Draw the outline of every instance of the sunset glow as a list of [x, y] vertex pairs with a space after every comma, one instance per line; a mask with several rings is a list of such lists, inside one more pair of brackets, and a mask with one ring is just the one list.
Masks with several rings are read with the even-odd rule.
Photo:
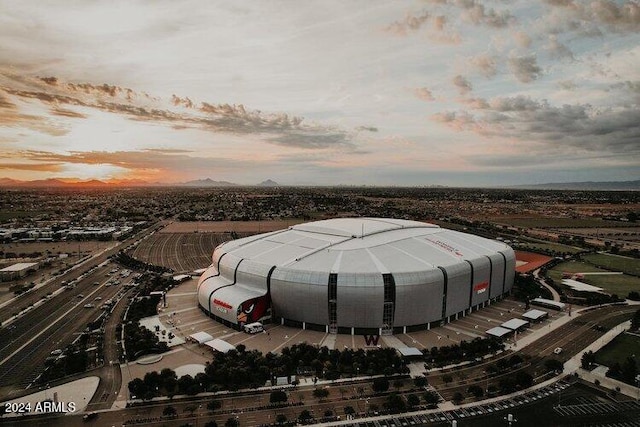
[[59, 177], [104, 180], [134, 179], [166, 183], [208, 178], [252, 185], [268, 178], [287, 185], [504, 185], [545, 182], [630, 180], [640, 178], [640, 7], [636, 1], [495, 1], [487, 0], [306, 2], [302, 4], [282, 1], [241, 4], [235, 2], [191, 0], [182, 2], [68, 2], [64, 5], [42, 2], [0, 2], [0, 177], [29, 180]]

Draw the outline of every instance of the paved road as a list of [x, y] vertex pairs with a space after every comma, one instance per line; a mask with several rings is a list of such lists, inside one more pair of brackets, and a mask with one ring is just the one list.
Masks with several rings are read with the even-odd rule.
[[127, 307], [127, 298], [133, 291], [133, 289], [125, 293], [114, 307], [109, 318], [105, 324], [104, 343], [104, 365], [98, 374], [100, 377], [100, 382], [98, 388], [88, 406], [86, 411], [93, 411], [111, 408], [116, 399], [122, 383], [122, 376], [120, 366], [121, 343], [120, 336], [116, 336], [116, 330]]
[[542, 285], [549, 290], [552, 295], [554, 301], [560, 302], [560, 296], [558, 292], [550, 285], [545, 281], [544, 277], [540, 276], [540, 268], [534, 270], [533, 273], [534, 278]]
[[[384, 396], [372, 398], [369, 384], [345, 385], [330, 385], [330, 396], [326, 401], [320, 402], [311, 396], [312, 387], [291, 391], [289, 398], [290, 402], [304, 401], [305, 406], [295, 406], [281, 409], [263, 408], [268, 403], [269, 391], [258, 391], [243, 395], [215, 397], [223, 402], [222, 410], [210, 415], [206, 409], [206, 403], [215, 398], [211, 397], [197, 397], [189, 402], [158, 403], [136, 408], [104, 412], [92, 423], [96, 425], [121, 425], [125, 423], [131, 424], [138, 420], [135, 425], [183, 425], [188, 422], [200, 425], [209, 420], [214, 419], [221, 425], [230, 417], [238, 417], [241, 426], [255, 426], [266, 423], [271, 423], [277, 414], [283, 413], [291, 420], [298, 416], [302, 409], [313, 410], [316, 417], [321, 417], [328, 408], [343, 416], [345, 406], [351, 406], [359, 412], [364, 412], [366, 406], [377, 405], [381, 408]], [[563, 352], [553, 357], [564, 361], [576, 354], [589, 343], [603, 335], [603, 331], [630, 318], [638, 308], [634, 306], [611, 306], [593, 310], [554, 330], [541, 339], [523, 349], [520, 353], [531, 358], [523, 369], [543, 369], [545, 353], [558, 346], [563, 346]], [[482, 364], [467, 368], [465, 383], [443, 388], [441, 374], [429, 375], [429, 381], [441, 390], [446, 398], [458, 391], [465, 393], [470, 384], [484, 385], [486, 378], [482, 372], [488, 365]], [[83, 424], [80, 416], [69, 416], [65, 417], [50, 417], [40, 420], [30, 419], [28, 425], [70, 426]], [[174, 420], [168, 420], [162, 417], [162, 412], [169, 404], [177, 410], [179, 418]], [[360, 399], [360, 392], [356, 389], [361, 386], [365, 389], [365, 399]], [[506, 356], [510, 356], [514, 353], [508, 352]]]
[[[273, 423], [278, 414], [285, 414], [290, 421], [296, 419], [302, 410], [309, 410], [315, 418], [322, 418], [328, 409], [344, 418], [344, 408], [349, 405], [361, 414], [377, 405], [381, 408], [387, 395], [372, 397], [371, 381], [364, 381], [357, 383], [327, 385], [330, 395], [321, 402], [312, 395], [314, 386], [300, 387], [294, 390], [289, 390], [288, 399], [296, 405], [282, 408], [269, 406], [270, 390], [263, 390], [236, 395], [194, 398], [190, 401], [178, 401], [157, 403], [116, 411], [101, 412], [92, 425], [120, 425], [124, 424], [145, 425], [183, 425], [189, 422], [203, 426], [206, 421], [216, 420], [221, 427], [229, 417], [238, 417], [241, 426], [255, 426]], [[51, 416], [38, 420], [31, 418], [29, 425], [58, 426], [91, 425], [83, 422], [81, 416], [55, 417]], [[168, 405], [176, 408], [178, 419], [163, 418], [163, 411]], [[207, 410], [206, 406], [211, 400], [216, 400], [223, 404], [221, 408], [213, 413]], [[405, 388], [410, 387], [411, 381], [405, 380]], [[359, 390], [360, 386], [364, 391], [362, 398]], [[394, 392], [393, 388], [388, 392]]]
[[[102, 312], [100, 306], [102, 302], [113, 298], [120, 291], [121, 286], [106, 286], [106, 282], [111, 278], [107, 274], [112, 267], [107, 265], [97, 267], [80, 279], [81, 274], [107, 261], [109, 256], [124, 248], [151, 229], [151, 227], [115, 247], [94, 257], [80, 269], [75, 269], [73, 279], [78, 279], [76, 287], [60, 293], [0, 330], [0, 398], [11, 397], [15, 391], [26, 388], [42, 371], [45, 361], [53, 350], [63, 348], [70, 343], [86, 328], [87, 324], [95, 320]], [[84, 304], [94, 304], [95, 308], [84, 308]], [[101, 298], [96, 302], [96, 297]], [[95, 286], [96, 281], [99, 285]]]

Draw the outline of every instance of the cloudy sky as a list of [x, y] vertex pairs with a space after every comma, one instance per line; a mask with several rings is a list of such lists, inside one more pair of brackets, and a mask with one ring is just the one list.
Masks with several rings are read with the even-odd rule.
[[151, 182], [175, 182], [205, 178], [251, 184], [270, 178], [283, 184], [452, 185], [469, 186], [578, 181], [640, 180], [640, 5], [638, 1], [582, 0], [284, 1], [245, 2], [196, 0], [131, 0], [100, 2], [77, 0], [16, 2], [0, 0], [0, 176], [24, 180], [51, 178], [141, 179]]

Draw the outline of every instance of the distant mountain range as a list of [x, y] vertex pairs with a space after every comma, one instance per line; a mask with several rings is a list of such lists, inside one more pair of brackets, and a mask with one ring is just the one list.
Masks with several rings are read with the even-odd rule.
[[222, 187], [237, 186], [238, 184], [225, 181], [216, 181], [209, 178], [204, 179], [194, 180], [182, 183], [174, 184], [177, 186], [200, 187]]
[[[177, 183], [152, 183], [141, 180], [110, 180], [106, 181], [96, 180], [81, 180], [70, 178], [54, 178], [42, 180], [22, 181], [9, 178], [0, 178], [0, 188], [49, 188], [82, 187], [93, 188], [134, 187], [157, 187], [161, 186], [170, 187], [237, 187], [243, 185], [226, 181], [216, 181], [209, 178]], [[553, 183], [520, 185], [516, 186], [510, 186], [506, 188], [521, 189], [569, 190], [630, 191], [640, 191], [640, 180], [628, 181], [596, 182], [589, 181], [585, 182]], [[261, 187], [277, 187], [282, 185], [270, 179], [254, 185]], [[441, 188], [449, 188], [442, 186], [431, 186]]]
[[[148, 186], [203, 187], [232, 187], [239, 186], [239, 184], [226, 181], [216, 181], [209, 178], [189, 181], [181, 183], [174, 183], [170, 184], [160, 183], [152, 183], [142, 180], [111, 180], [107, 181], [95, 180], [81, 180], [70, 178], [59, 179], [55, 178], [40, 180], [24, 181], [7, 178], [0, 178], [0, 187], [9, 188], [54, 188], [77, 187], [99, 188], [116, 187], [144, 187]], [[278, 186], [281, 185], [270, 179], [255, 185], [258, 186]]]
[[622, 181], [600, 182], [589, 181], [583, 182], [555, 183], [536, 184], [513, 186], [509, 188], [528, 189], [538, 189], [561, 190], [589, 190], [612, 191], [618, 191], [622, 190], [631, 191], [640, 191], [640, 180], [634, 180], [632, 181]]

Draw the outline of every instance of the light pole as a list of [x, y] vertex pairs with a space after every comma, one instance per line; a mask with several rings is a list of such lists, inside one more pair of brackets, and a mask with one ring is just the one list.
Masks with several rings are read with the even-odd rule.
[[485, 375], [485, 382], [486, 380], [485, 387], [485, 395], [489, 396], [488, 395], [488, 382], [489, 376], [487, 371], [485, 370], [481, 372]]
[[504, 416], [504, 420], [507, 421], [507, 425], [510, 427], [514, 424], [513, 423], [517, 422], [517, 419], [514, 418], [513, 414], [511, 414], [509, 413], [505, 418]]

